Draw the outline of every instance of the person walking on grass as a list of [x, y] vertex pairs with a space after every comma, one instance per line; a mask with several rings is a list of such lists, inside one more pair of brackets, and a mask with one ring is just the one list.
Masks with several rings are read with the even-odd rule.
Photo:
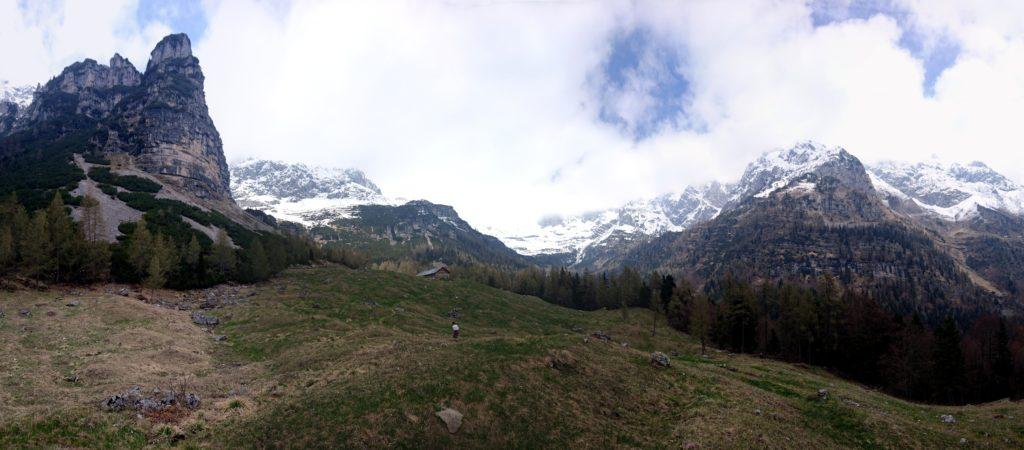
[[458, 324], [456, 324], [458, 323], [453, 321], [452, 324], [453, 340], [458, 340], [460, 332], [460, 328]]

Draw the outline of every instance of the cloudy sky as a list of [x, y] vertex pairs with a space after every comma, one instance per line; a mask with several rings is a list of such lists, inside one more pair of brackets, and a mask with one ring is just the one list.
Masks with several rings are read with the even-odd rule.
[[738, 178], [745, 164], [764, 151], [809, 139], [844, 147], [867, 162], [883, 159], [982, 161], [1018, 181], [1024, 181], [1024, 2], [1012, 0], [829, 0], [585, 1], [581, 0], [307, 1], [0, 0], [0, 78], [17, 84], [43, 82], [67, 64], [86, 57], [106, 61], [116, 50], [143, 68], [153, 45], [166, 33], [187, 31], [205, 72], [208, 103], [230, 161], [253, 157], [362, 169], [390, 196], [426, 199], [455, 206], [471, 223], [498, 228], [523, 227], [546, 215], [598, 209], [716, 179], [726, 181]]

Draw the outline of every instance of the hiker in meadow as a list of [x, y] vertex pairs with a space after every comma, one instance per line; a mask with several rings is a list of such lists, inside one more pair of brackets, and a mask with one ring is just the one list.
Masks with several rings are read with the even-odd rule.
[[460, 332], [460, 328], [458, 324], [457, 323], [453, 321], [452, 323], [453, 339], [458, 340]]

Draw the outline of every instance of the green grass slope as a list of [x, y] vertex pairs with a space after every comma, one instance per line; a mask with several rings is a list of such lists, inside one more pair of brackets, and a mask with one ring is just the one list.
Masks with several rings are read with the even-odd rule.
[[[273, 281], [252, 287], [253, 295], [240, 304], [212, 312], [224, 321], [214, 332], [228, 336], [222, 343], [188, 321], [188, 312], [156, 307], [133, 299], [96, 292], [86, 293], [83, 305], [69, 311], [52, 293], [0, 293], [0, 306], [7, 314], [0, 322], [3, 367], [0, 397], [0, 447], [37, 446], [246, 448], [250, 447], [545, 448], [734, 448], [738, 447], [813, 448], [935, 448], [961, 446], [1020, 448], [1024, 443], [1024, 406], [1009, 402], [963, 407], [934, 407], [905, 402], [836, 378], [820, 370], [714, 351], [707, 357], [699, 357], [699, 344], [662, 326], [652, 338], [648, 312], [633, 310], [625, 323], [618, 312], [578, 312], [468, 282], [439, 282], [390, 273], [324, 267], [291, 270]], [[149, 386], [173, 384], [181, 379], [204, 398], [199, 410], [176, 422], [160, 423], [128, 413], [103, 413], [95, 406], [101, 398], [135, 384]], [[434, 412], [448, 406], [464, 414], [463, 427], [450, 435]], [[650, 366], [648, 354], [653, 350], [678, 353], [667, 370]], [[452, 342], [448, 312], [458, 307], [463, 338]], [[583, 338], [598, 328], [613, 336], [614, 343]], [[72, 386], [61, 378], [70, 371], [85, 375]], [[954, 414], [956, 424], [941, 423], [940, 414]], [[39, 311], [26, 318], [17, 314], [19, 307]], [[816, 395], [822, 387], [830, 392], [824, 401]]]

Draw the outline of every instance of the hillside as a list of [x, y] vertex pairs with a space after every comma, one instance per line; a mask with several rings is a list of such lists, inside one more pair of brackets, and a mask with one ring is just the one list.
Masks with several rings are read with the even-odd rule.
[[[932, 407], [905, 402], [839, 379], [817, 369], [713, 351], [708, 358], [699, 356], [699, 346], [683, 335], [663, 328], [651, 339], [647, 311], [633, 310], [625, 324], [617, 312], [578, 312], [463, 281], [436, 282], [390, 273], [330, 267], [292, 269], [265, 284], [184, 293], [146, 292], [144, 302], [117, 286], [101, 286], [82, 292], [56, 290], [0, 292], [0, 362], [6, 369], [0, 373], [0, 447], [214, 447], [459, 447], [463, 448], [620, 447], [719, 448], [723, 447], [850, 448], [878, 447], [937, 448], [968, 444], [972, 446], [1018, 448], [1024, 444], [1024, 406], [1009, 402], [963, 407]], [[166, 414], [100, 411], [99, 401], [134, 385], [196, 393], [200, 399], [198, 410]], [[442, 405], [465, 414], [461, 429], [451, 435], [434, 413]], [[201, 313], [221, 319], [219, 326], [203, 327], [190, 322], [190, 313], [201, 305], [211, 308]], [[647, 360], [651, 351], [673, 352], [671, 368], [654, 368]], [[464, 339], [451, 342], [448, 312], [458, 310]], [[613, 337], [612, 343], [585, 336], [599, 329]], [[953, 415], [953, 424], [939, 419], [945, 414]]]
[[423, 264], [439, 261], [449, 264], [485, 264], [501, 267], [523, 267], [530, 264], [529, 260], [510, 249], [497, 238], [481, 233], [460, 217], [451, 206], [434, 204], [423, 200], [418, 200], [399, 205], [358, 205], [348, 208], [345, 216], [326, 215], [327, 224], [312, 228], [311, 233], [330, 247], [353, 249], [367, 253], [373, 261], [410, 259]]

